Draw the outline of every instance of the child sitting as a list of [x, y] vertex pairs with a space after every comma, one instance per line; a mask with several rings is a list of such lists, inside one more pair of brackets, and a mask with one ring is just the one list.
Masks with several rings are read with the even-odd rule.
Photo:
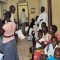
[[40, 42], [38, 41], [42, 38], [43, 34], [43, 31], [41, 30], [39, 30], [38, 33], [39, 40], [36, 41], [36, 48], [40, 48], [42, 46]]
[[44, 50], [45, 51], [45, 55], [46, 53], [48, 56], [52, 55], [50, 56], [54, 56], [54, 51], [57, 46], [58, 48], [58, 40], [56, 36], [52, 36], [49, 44], [48, 43]]
[[[48, 35], [47, 31], [48, 33], [48, 28], [49, 27], [45, 26], [44, 27], [42, 30], [42, 37], [43, 38], [39, 39], [40, 44], [41, 42], [42, 44], [45, 48], [45, 44], [46, 45], [48, 41], [46, 40], [48, 40], [48, 36], [46, 35]], [[36, 47], [37, 49], [37, 45], [39, 47], [41, 47], [41, 43], [40, 46], [37, 42]], [[44, 35], [43, 36], [43, 34], [44, 34]]]
[[50, 56], [46, 59], [49, 60], [60, 60], [60, 48], [58, 47], [57, 47], [54, 52], [54, 56]]
[[32, 20], [28, 29], [28, 33], [29, 37], [28, 35], [28, 40], [32, 40], [33, 35], [32, 37], [32, 35], [33, 27], [35, 23], [35, 19], [33, 17]]

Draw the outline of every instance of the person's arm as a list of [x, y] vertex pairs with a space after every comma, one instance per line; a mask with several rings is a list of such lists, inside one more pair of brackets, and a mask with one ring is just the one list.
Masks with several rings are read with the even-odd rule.
[[40, 14], [36, 22], [36, 24], [38, 24], [43, 20], [41, 14]]
[[0, 35], [3, 35], [5, 31], [1, 26], [0, 29]]
[[44, 50], [45, 54], [49, 53], [47, 51], [47, 45]]

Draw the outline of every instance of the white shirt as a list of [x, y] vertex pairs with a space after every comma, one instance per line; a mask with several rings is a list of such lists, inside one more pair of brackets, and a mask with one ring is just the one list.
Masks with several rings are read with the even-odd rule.
[[60, 47], [56, 45], [54, 49], [52, 45], [53, 44], [49, 44], [49, 48], [47, 52], [47, 50], [48, 46], [47, 45], [45, 49], [44, 50], [45, 54], [47, 54], [48, 56], [52, 55], [50, 56], [54, 56], [54, 54], [55, 48]]
[[[38, 24], [39, 22], [39, 29], [41, 29], [41, 26], [42, 22], [45, 22], [48, 27], [48, 16], [46, 12], [44, 12], [40, 14], [38, 18], [36, 23], [34, 24]], [[43, 20], [40, 22], [40, 21], [42, 18]]]
[[20, 17], [21, 23], [27, 22], [26, 21], [26, 16], [25, 12], [22, 12]]
[[11, 18], [10, 19], [13, 23], [14, 21], [14, 15], [15, 14], [11, 13]]
[[[4, 35], [5, 36], [10, 36], [12, 37], [8, 37], [10, 38], [3, 37], [3, 43], [9, 42], [10, 41], [14, 39], [15, 39], [14, 35], [13, 34], [15, 33], [16, 25], [14, 22], [9, 22], [5, 24], [4, 24], [2, 28], [5, 30]], [[12, 36], [10, 35], [12, 35], [14, 36]]]

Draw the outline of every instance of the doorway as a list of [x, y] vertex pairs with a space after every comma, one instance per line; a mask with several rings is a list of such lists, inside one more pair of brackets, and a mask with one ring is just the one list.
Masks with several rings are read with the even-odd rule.
[[17, 6], [17, 14], [19, 25], [17, 26], [19, 26], [21, 22], [20, 18], [22, 11], [22, 9], [25, 9], [25, 12], [27, 19], [26, 21], [29, 23], [29, 13], [28, 6], [28, 2], [24, 3], [18, 3]]

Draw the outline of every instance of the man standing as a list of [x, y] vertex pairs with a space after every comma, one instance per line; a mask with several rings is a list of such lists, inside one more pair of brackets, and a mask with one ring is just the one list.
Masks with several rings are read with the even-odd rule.
[[11, 17], [10, 19], [13, 23], [15, 20], [14, 16], [15, 10], [16, 10], [14, 5], [11, 5], [10, 7]]
[[35, 24], [39, 24], [39, 29], [41, 29], [41, 26], [42, 22], [45, 22], [48, 27], [48, 16], [46, 12], [45, 11], [45, 7], [41, 7], [41, 13], [38, 18]]
[[[11, 14], [10, 21], [15, 22], [14, 14], [15, 12], [15, 7], [16, 6], [12, 5], [9, 7], [9, 11]], [[7, 22], [4, 18], [3, 23], [3, 25], [7, 23]], [[4, 17], [5, 19], [5, 15], [4, 13]]]
[[22, 12], [20, 18], [22, 26], [22, 31], [25, 36], [25, 30], [26, 20], [26, 16], [25, 9], [22, 9]]

